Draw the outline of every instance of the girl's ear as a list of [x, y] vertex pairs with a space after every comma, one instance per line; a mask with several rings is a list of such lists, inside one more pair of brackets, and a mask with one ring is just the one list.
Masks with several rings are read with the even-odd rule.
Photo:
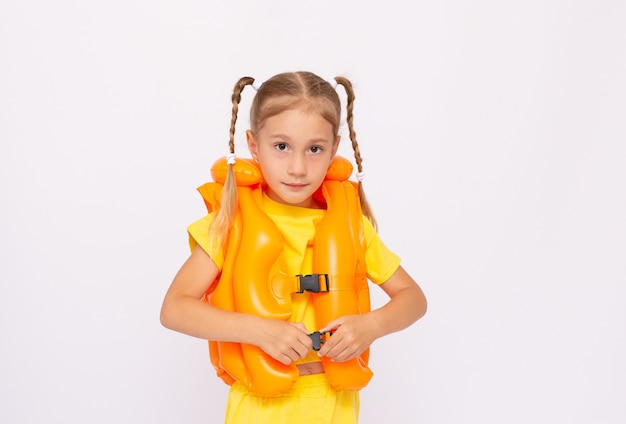
[[258, 144], [251, 130], [247, 130], [246, 133], [246, 138], [249, 150], [252, 157], [255, 161], [258, 161]]

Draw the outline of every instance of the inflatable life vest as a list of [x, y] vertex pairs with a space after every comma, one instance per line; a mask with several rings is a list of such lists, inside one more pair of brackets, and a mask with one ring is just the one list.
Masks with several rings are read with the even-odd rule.
[[[288, 275], [282, 237], [277, 227], [261, 208], [263, 194], [261, 171], [251, 160], [239, 159], [233, 166], [237, 182], [238, 208], [225, 245], [225, 258], [221, 274], [204, 296], [205, 301], [224, 310], [248, 313], [267, 318], [289, 320], [291, 313], [291, 296], [306, 290], [314, 292], [309, 294], [318, 322], [325, 323], [344, 315], [364, 313], [370, 310], [369, 290], [364, 262], [365, 244], [362, 227], [362, 216], [357, 188], [349, 179], [353, 166], [345, 158], [335, 157], [316, 196], [327, 204], [327, 210], [317, 225], [313, 242], [313, 270], [316, 274], [305, 276]], [[269, 356], [257, 346], [237, 343], [209, 341], [211, 361], [221, 379], [231, 386], [237, 380], [256, 396], [273, 396], [288, 391], [299, 376], [296, 364], [285, 365]], [[332, 362], [326, 357], [321, 358], [327, 379], [334, 390], [357, 390], [366, 386], [373, 374], [368, 365], [369, 349], [358, 357], [346, 362]], [[219, 208], [221, 192], [228, 170], [227, 161], [223, 158], [215, 163], [211, 171], [214, 181], [198, 188], [210, 213]], [[312, 281], [316, 287], [307, 287]]]

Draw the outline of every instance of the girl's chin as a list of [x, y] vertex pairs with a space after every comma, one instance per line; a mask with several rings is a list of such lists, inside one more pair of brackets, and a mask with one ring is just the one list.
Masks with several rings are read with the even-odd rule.
[[276, 202], [288, 205], [308, 208], [313, 207], [314, 203], [312, 196], [306, 197], [289, 195], [279, 196], [274, 193], [274, 195], [270, 195], [269, 197]]

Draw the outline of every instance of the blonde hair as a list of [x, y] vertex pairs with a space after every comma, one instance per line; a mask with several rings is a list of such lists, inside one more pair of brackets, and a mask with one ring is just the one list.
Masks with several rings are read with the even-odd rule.
[[[288, 110], [299, 108], [318, 114], [332, 125], [335, 136], [339, 131], [341, 112], [341, 102], [335, 89], [329, 82], [310, 72], [300, 71], [278, 74], [263, 83], [259, 88], [252, 102], [250, 113], [250, 123], [252, 132], [256, 132], [263, 126], [267, 119]], [[232, 165], [229, 165], [226, 179], [222, 192], [219, 210], [213, 223], [213, 229], [215, 229], [220, 240], [225, 240], [237, 209], [237, 195], [236, 184]], [[346, 110], [346, 120], [358, 173], [363, 171], [362, 160], [353, 125], [353, 111], [355, 95], [350, 81], [343, 77], [334, 77], [335, 82], [343, 86], [347, 95]], [[231, 98], [232, 102], [232, 115], [230, 128], [229, 149], [231, 154], [235, 154], [234, 138], [241, 94], [245, 87], [254, 83], [256, 79], [249, 77], [243, 77], [235, 84]], [[362, 211], [377, 230], [377, 224], [370, 206], [366, 199], [361, 180], [358, 187]]]

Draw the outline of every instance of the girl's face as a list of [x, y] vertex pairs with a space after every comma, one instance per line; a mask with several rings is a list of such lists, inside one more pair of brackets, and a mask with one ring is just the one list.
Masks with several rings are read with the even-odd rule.
[[312, 196], [322, 183], [330, 163], [338, 148], [339, 136], [335, 135], [331, 124], [316, 113], [293, 109], [281, 113], [267, 119], [261, 129], [255, 133], [247, 131], [247, 141], [252, 157], [259, 163], [267, 188], [267, 194], [271, 199], [280, 203], [309, 208], [316, 208], [316, 203]]

